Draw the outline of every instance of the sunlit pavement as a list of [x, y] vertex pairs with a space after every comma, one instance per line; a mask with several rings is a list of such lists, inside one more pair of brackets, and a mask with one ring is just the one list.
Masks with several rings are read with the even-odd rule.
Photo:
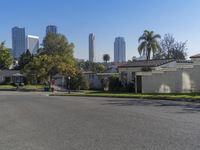
[[32, 93], [16, 92], [0, 92], [0, 149], [5, 150], [200, 150], [200, 104], [195, 103], [177, 102], [157, 100], [139, 100], [127, 99], [105, 98], [59, 97], [48, 97], [49, 93], [37, 92]]

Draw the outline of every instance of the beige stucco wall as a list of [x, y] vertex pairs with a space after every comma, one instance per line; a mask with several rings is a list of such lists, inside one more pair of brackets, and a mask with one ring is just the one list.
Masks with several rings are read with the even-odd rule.
[[119, 68], [119, 74], [121, 75], [122, 71], [123, 72], [127, 73], [127, 81], [130, 82], [132, 81], [132, 72], [136, 72], [136, 75], [142, 76], [142, 92], [145, 93], [168, 93], [173, 92], [177, 93], [192, 92], [200, 92], [200, 64], [197, 60], [193, 62], [195, 63], [178, 63], [172, 62], [166, 65], [160, 66], [161, 67], [151, 68], [154, 70], [150, 72], [141, 72], [141, 68], [140, 67], [130, 68]]
[[143, 75], [142, 78], [142, 92], [145, 93], [161, 93], [180, 92], [200, 92], [200, 65], [194, 65], [193, 67], [189, 66], [188, 67], [188, 68], [184, 66], [185, 67], [178, 66], [180, 67], [176, 68], [176, 71], [165, 71], [162, 73], [153, 73], [153, 74], [149, 76]]
[[200, 62], [200, 58], [192, 58], [190, 59], [194, 62]]

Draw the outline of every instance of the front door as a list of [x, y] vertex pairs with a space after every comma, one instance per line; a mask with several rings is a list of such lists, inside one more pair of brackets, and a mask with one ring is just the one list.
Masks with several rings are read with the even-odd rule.
[[142, 76], [137, 76], [136, 80], [137, 84], [137, 93], [142, 93]]

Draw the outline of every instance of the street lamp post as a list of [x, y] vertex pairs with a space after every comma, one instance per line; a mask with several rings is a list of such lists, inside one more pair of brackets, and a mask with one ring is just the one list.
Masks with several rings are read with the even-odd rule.
[[69, 75], [68, 80], [69, 80], [68, 87], [68, 93], [69, 95], [71, 91], [70, 90], [70, 83], [71, 77]]

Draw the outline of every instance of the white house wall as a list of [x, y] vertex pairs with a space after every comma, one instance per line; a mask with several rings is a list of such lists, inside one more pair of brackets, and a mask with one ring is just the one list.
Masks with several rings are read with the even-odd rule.
[[170, 71], [164, 71], [164, 73], [154, 73], [151, 75], [150, 76], [142, 75], [142, 92], [145, 93], [162, 93], [179, 92], [183, 92], [181, 93], [188, 92], [200, 92], [200, 76], [199, 78], [200, 72], [200, 66], [198, 65], [191, 67], [191, 65], [187, 67], [181, 67], [179, 66], [176, 70]]

